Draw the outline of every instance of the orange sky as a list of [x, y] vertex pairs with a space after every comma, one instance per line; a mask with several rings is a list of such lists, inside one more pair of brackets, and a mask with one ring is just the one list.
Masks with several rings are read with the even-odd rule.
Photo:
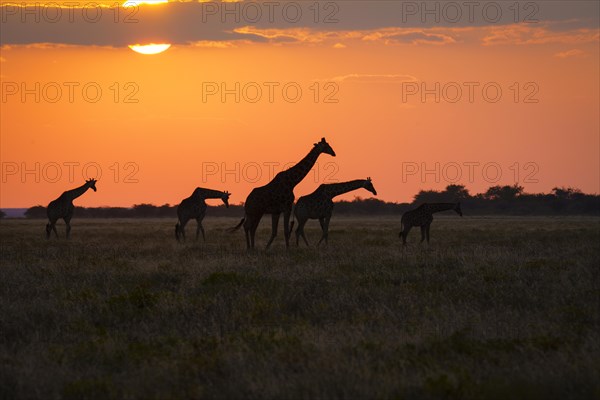
[[[139, 55], [125, 46], [3, 43], [0, 60], [2, 92], [0, 117], [2, 173], [0, 207], [26, 207], [48, 203], [62, 192], [83, 183], [82, 166], [95, 162], [102, 170], [97, 193], [87, 193], [76, 202], [82, 206], [130, 206], [137, 203], [176, 204], [199, 186], [233, 192], [231, 203], [242, 202], [253, 187], [268, 183], [270, 164], [277, 173], [283, 164], [301, 159], [323, 135], [338, 154], [335, 158], [323, 154], [315, 170], [295, 190], [296, 198], [314, 190], [320, 183], [372, 177], [379, 198], [389, 201], [409, 201], [421, 189], [441, 189], [451, 183], [465, 184], [474, 194], [494, 185], [520, 183], [529, 192], [549, 191], [556, 186], [575, 186], [586, 192], [599, 192], [599, 50], [598, 28], [560, 27], [544, 22], [534, 25], [514, 24], [487, 26], [423, 26], [418, 32], [447, 38], [438, 43], [395, 39], [413, 28], [391, 27], [328, 30], [282, 26], [270, 31], [258, 31], [265, 40], [224, 40], [196, 43], [174, 43], [170, 50], [158, 55]], [[433, 88], [435, 84], [479, 82], [471, 104], [466, 88], [458, 103], [443, 97], [437, 104], [430, 95], [424, 104], [419, 95], [402, 98], [408, 84]], [[256, 104], [229, 94], [223, 103], [218, 94], [203, 100], [203, 86], [224, 83], [232, 89], [237, 81], [242, 87], [254, 81], [265, 90]], [[56, 104], [47, 100], [56, 93], [50, 85], [37, 104], [33, 95], [9, 94], [16, 84], [34, 88], [37, 81], [43, 86], [54, 82], [64, 89]], [[494, 104], [482, 98], [481, 87], [492, 81], [503, 90], [502, 99]], [[285, 100], [280, 88], [288, 82], [303, 90], [302, 99], [295, 104]], [[85, 100], [80, 87], [92, 82], [104, 91], [97, 104]], [[403, 177], [403, 168], [424, 167], [434, 171], [439, 162], [439, 176], [415, 174]], [[337, 103], [325, 103], [326, 88], [338, 88]], [[266, 81], [278, 84], [273, 102], [269, 102]], [[132, 87], [137, 87], [136, 104], [123, 102]], [[65, 82], [77, 82], [72, 103]], [[527, 94], [537, 88], [536, 103], [524, 103]], [[315, 102], [311, 88], [320, 87], [320, 101]], [[67, 163], [77, 163], [71, 183]], [[515, 82], [519, 82], [519, 102], [513, 100]], [[500, 167], [503, 176], [494, 183], [495, 167]], [[367, 191], [356, 191], [344, 197], [367, 196]], [[36, 162], [40, 170], [22, 176], [23, 167], [36, 171]], [[54, 180], [57, 163], [63, 176]], [[457, 164], [463, 178], [454, 180]], [[115, 104], [115, 81], [120, 88]], [[262, 175], [256, 181], [257, 165]], [[469, 164], [474, 175], [469, 180]], [[487, 164], [487, 180], [482, 167]]]

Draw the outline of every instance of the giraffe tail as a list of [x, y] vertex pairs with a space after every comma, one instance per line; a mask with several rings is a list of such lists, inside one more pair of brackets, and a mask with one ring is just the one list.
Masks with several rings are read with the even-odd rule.
[[246, 219], [247, 218], [243, 217], [239, 224], [232, 228], [227, 229], [227, 232], [232, 233], [236, 231], [242, 226]]

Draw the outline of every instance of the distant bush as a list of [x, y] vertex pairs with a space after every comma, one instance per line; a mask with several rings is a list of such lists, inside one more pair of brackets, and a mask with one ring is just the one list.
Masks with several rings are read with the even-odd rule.
[[25, 213], [25, 217], [30, 218], [47, 218], [46, 209], [47, 208], [40, 205], [38, 205], [28, 209]]

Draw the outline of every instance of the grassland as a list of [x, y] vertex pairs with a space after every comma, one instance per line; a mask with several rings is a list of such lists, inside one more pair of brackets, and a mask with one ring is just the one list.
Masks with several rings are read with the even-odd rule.
[[[334, 218], [328, 248], [284, 248], [282, 233], [271, 251], [245, 252], [242, 232], [224, 233], [237, 219], [206, 218], [207, 242], [175, 243], [173, 220], [73, 220], [72, 240], [44, 240], [44, 220], [3, 220], [0, 224], [0, 392], [2, 398], [399, 398], [534, 398], [545, 399], [598, 398], [600, 394], [600, 220], [587, 218], [439, 218], [433, 223], [431, 246], [419, 246], [417, 230], [410, 233], [408, 249], [402, 250], [398, 241], [399, 218]], [[319, 239], [318, 222], [308, 225], [307, 235], [314, 244]], [[271, 224], [264, 220], [257, 237], [262, 248]], [[188, 225], [188, 237], [193, 237], [195, 224]]]

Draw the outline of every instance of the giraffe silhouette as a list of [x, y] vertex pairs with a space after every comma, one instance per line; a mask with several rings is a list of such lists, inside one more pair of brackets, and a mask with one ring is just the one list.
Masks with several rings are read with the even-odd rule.
[[97, 181], [94, 179], [88, 179], [85, 184], [77, 188], [63, 192], [61, 196], [55, 200], [51, 201], [48, 205], [47, 210], [47, 214], [49, 222], [46, 226], [46, 236], [49, 240], [52, 230], [58, 239], [58, 234], [55, 226], [57, 221], [62, 218], [66, 224], [66, 238], [69, 239], [71, 228], [70, 221], [73, 215], [74, 209], [73, 200], [81, 196], [90, 188], [95, 191], [97, 190], [95, 185]]
[[[307, 246], [309, 245], [306, 237], [304, 233], [304, 227], [308, 219], [319, 219], [322, 231], [322, 236], [317, 245], [320, 245], [322, 241], [328, 242], [328, 229], [334, 205], [333, 198], [339, 195], [362, 188], [367, 190], [376, 195], [377, 194], [370, 177], [365, 180], [355, 180], [341, 183], [327, 184], [320, 185], [313, 193], [299, 198], [295, 206], [294, 211], [295, 218], [298, 220], [298, 226], [295, 233], [296, 237], [296, 244], [299, 245], [299, 239], [301, 236]], [[292, 220], [292, 228], [294, 222]]]
[[413, 227], [417, 226], [421, 228], [421, 243], [426, 239], [429, 244], [429, 237], [430, 227], [433, 220], [433, 213], [450, 210], [454, 210], [461, 218], [463, 214], [459, 202], [457, 203], [425, 203], [413, 210], [405, 212], [402, 216], [401, 221], [402, 231], [398, 234], [402, 239], [403, 245], [406, 245], [406, 239], [408, 234]]
[[247, 248], [253, 250], [255, 243], [255, 234], [260, 221], [264, 214], [272, 214], [272, 233], [266, 247], [268, 249], [277, 235], [278, 221], [282, 212], [284, 216], [284, 234], [287, 248], [289, 245], [290, 231], [289, 221], [295, 197], [293, 191], [296, 185], [302, 181], [314, 165], [319, 155], [323, 153], [335, 156], [335, 152], [323, 137], [320, 142], [316, 143], [310, 151], [300, 162], [288, 169], [277, 174], [267, 185], [253, 189], [246, 199], [245, 206], [245, 216], [238, 225], [230, 229], [230, 232], [237, 231], [243, 224], [245, 232]]
[[207, 206], [205, 200], [208, 199], [221, 199], [227, 208], [229, 205], [228, 200], [231, 193], [198, 187], [194, 191], [191, 196], [181, 201], [177, 209], [178, 221], [175, 227], [175, 235], [178, 242], [182, 237], [185, 241], [185, 227], [190, 219], [197, 219], [196, 241], [198, 239], [200, 231], [205, 242], [205, 232], [202, 223], [206, 213]]

